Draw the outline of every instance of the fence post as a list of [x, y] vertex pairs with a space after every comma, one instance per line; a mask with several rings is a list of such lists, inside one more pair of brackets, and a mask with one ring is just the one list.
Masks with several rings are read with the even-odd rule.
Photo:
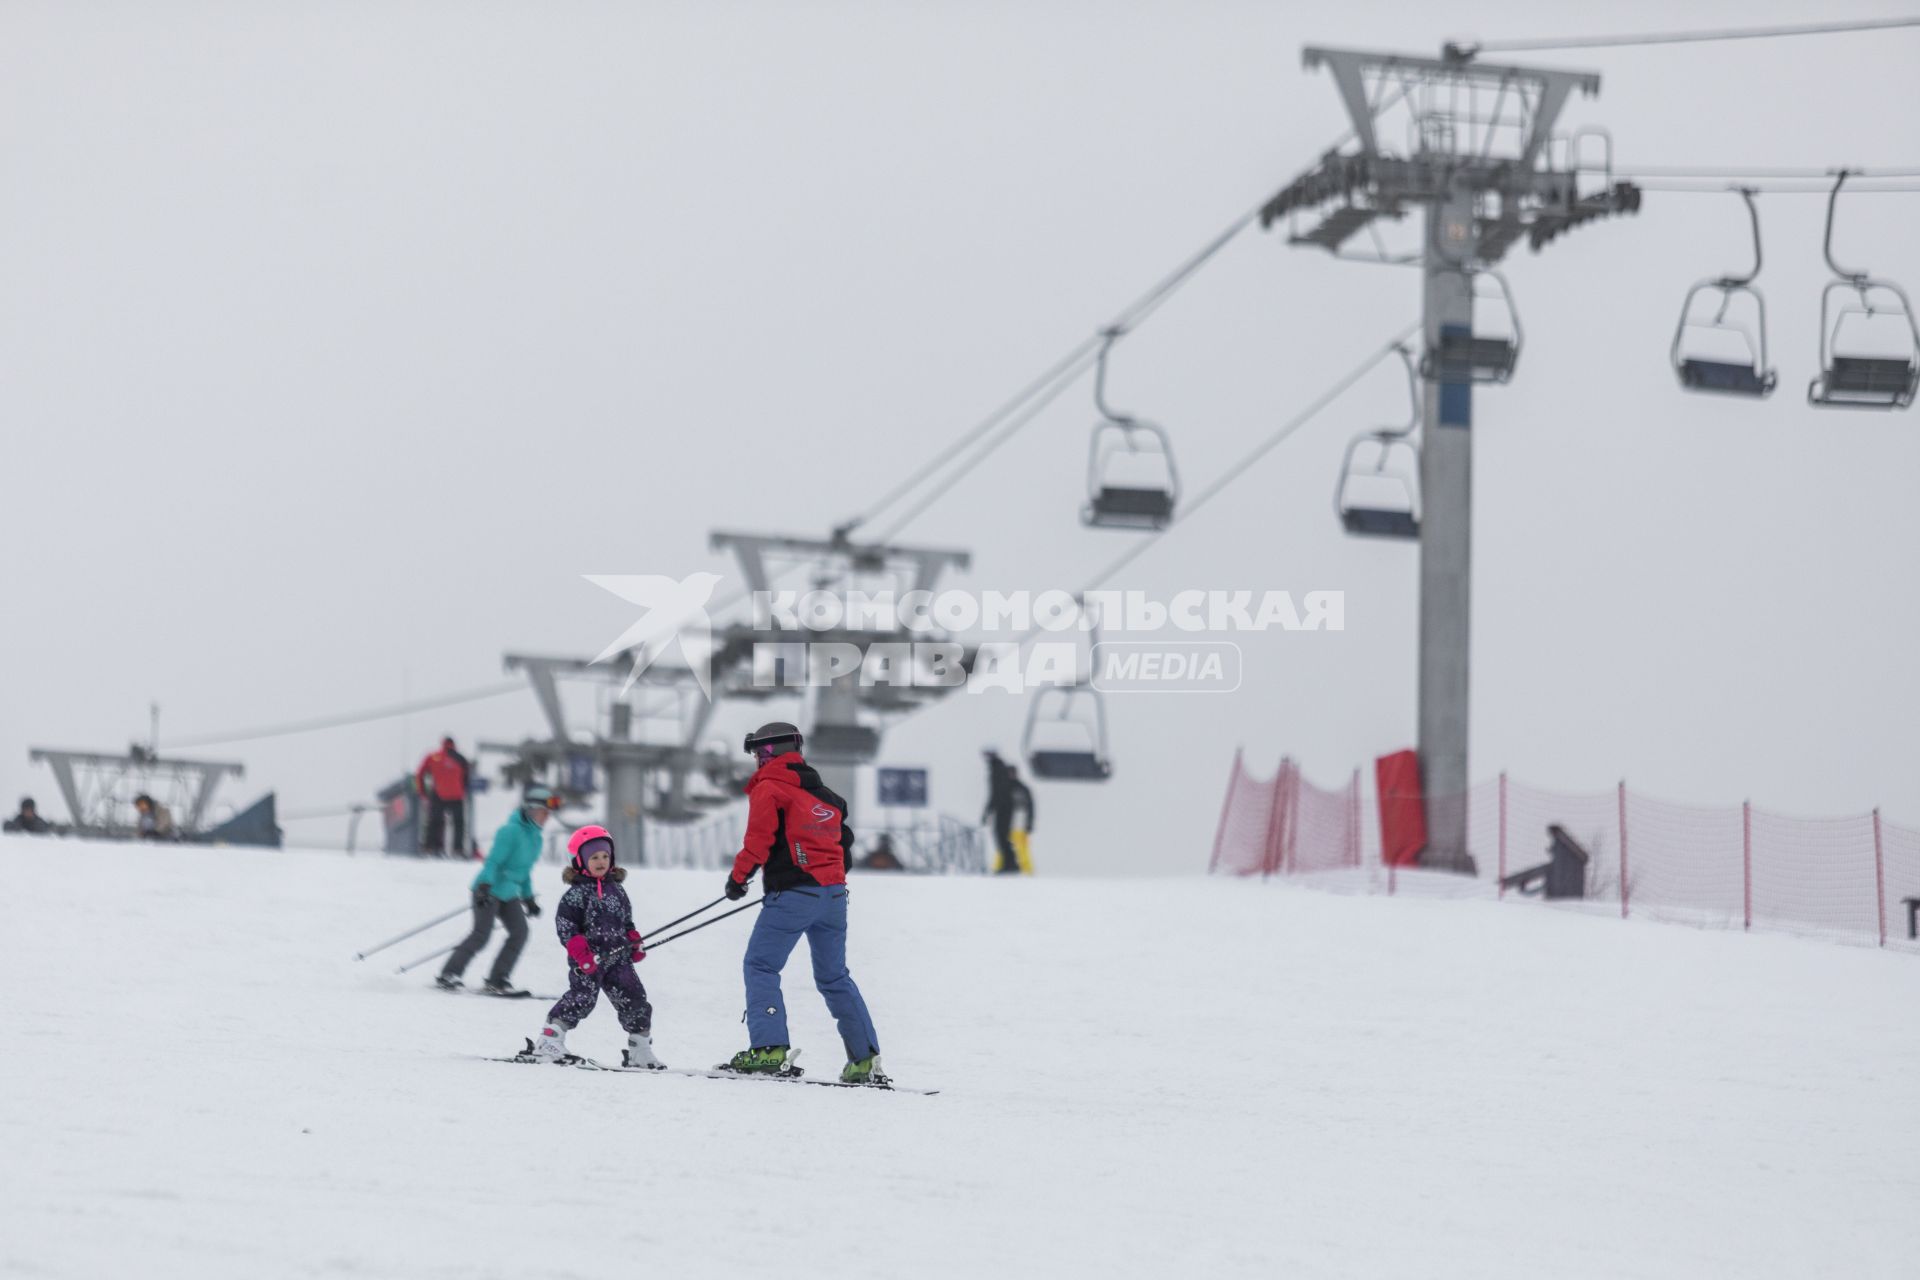
[[1499, 809], [1498, 832], [1498, 897], [1503, 898], [1506, 891], [1505, 881], [1507, 874], [1508, 774], [1503, 770], [1498, 777], [1498, 805]]
[[1887, 935], [1887, 924], [1884, 877], [1884, 866], [1882, 828], [1880, 810], [1876, 807], [1873, 811], [1873, 822], [1879, 938], [1879, 946], [1884, 947]]
[[1750, 801], [1743, 801], [1743, 928], [1750, 931], [1752, 919], [1752, 857], [1751, 806]]
[[1623, 779], [1618, 785], [1619, 865], [1621, 915], [1624, 920], [1629, 917], [1627, 797], [1625, 784]]
[[1360, 801], [1361, 775], [1360, 770], [1356, 765], [1351, 777], [1349, 792], [1349, 815], [1348, 830], [1349, 852], [1352, 866], [1357, 870], [1362, 864], [1362, 846], [1361, 835], [1362, 809]]
[[1263, 879], [1269, 878], [1277, 868], [1278, 857], [1285, 819], [1284, 809], [1285, 781], [1290, 764], [1290, 758], [1283, 756], [1271, 786], [1267, 828], [1263, 836], [1261, 866]]
[[1284, 874], [1293, 874], [1297, 864], [1297, 830], [1302, 771], [1296, 766], [1290, 772], [1288, 792], [1288, 814], [1285, 826], [1282, 869]]
[[1228, 789], [1218, 826], [1208, 869], [1208, 874], [1213, 874], [1217, 868], [1229, 814], [1232, 810], [1234, 798], [1241, 774], [1243, 748], [1236, 747]]

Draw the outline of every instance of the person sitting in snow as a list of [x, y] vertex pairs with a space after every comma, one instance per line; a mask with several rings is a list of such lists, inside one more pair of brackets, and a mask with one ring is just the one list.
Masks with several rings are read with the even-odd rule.
[[23, 797], [20, 802], [19, 810], [14, 817], [6, 820], [2, 829], [7, 832], [30, 834], [46, 834], [53, 830], [52, 825], [38, 814], [35, 801], [30, 797]]
[[593, 824], [576, 830], [569, 842], [570, 864], [562, 876], [569, 886], [555, 911], [556, 930], [569, 956], [569, 989], [551, 1009], [537, 1042], [530, 1042], [523, 1058], [560, 1064], [573, 1061], [564, 1037], [592, 1012], [602, 991], [606, 993], [628, 1038], [622, 1065], [631, 1068], [664, 1069], [651, 1046], [652, 1007], [634, 966], [645, 958], [642, 937], [634, 926], [631, 903], [623, 887], [626, 871], [615, 865], [615, 846], [609, 831]]
[[149, 795], [143, 793], [135, 797], [134, 806], [136, 813], [136, 836], [141, 839], [172, 840], [176, 835], [173, 818], [167, 807], [158, 803]]

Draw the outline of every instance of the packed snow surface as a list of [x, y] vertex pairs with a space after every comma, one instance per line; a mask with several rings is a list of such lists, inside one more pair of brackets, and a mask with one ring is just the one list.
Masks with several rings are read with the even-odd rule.
[[[857, 878], [849, 953], [899, 1082], [943, 1089], [937, 1097], [491, 1064], [537, 1030], [545, 1006], [436, 993], [430, 964], [401, 977], [395, 967], [457, 937], [453, 923], [359, 963], [352, 953], [462, 902], [471, 867], [323, 853], [138, 847], [0, 839], [11, 903], [0, 945], [0, 1273], [35, 1276], [511, 1278], [814, 1276], [1705, 1277], [1913, 1276], [1920, 1187], [1920, 961], [1910, 954], [1604, 919], [1531, 904], [1344, 896], [1274, 883]], [[670, 1064], [710, 1066], [743, 1045], [739, 964], [747, 916], [663, 948], [640, 967], [656, 1008], [656, 1046]], [[838, 1068], [838, 1040], [797, 953], [788, 975], [796, 1041], [815, 1074]], [[718, 895], [709, 875], [634, 872], [627, 883], [645, 928]], [[565, 981], [550, 914], [538, 921], [516, 978], [551, 994]], [[613, 1059], [623, 1038], [605, 1002], [572, 1038], [580, 1050]], [[536, 877], [548, 906], [560, 896], [557, 868]]]

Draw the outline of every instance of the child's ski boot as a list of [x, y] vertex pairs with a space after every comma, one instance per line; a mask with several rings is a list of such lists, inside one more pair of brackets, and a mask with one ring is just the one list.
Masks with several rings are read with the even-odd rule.
[[666, 1070], [665, 1064], [661, 1062], [653, 1052], [649, 1035], [634, 1033], [629, 1036], [628, 1044], [623, 1053], [623, 1066], [630, 1069], [639, 1068], [654, 1070]]
[[890, 1088], [892, 1081], [882, 1072], [878, 1053], [864, 1059], [848, 1062], [843, 1068], [840, 1077], [841, 1083], [867, 1085]]
[[537, 1040], [528, 1040], [526, 1051], [516, 1056], [531, 1062], [561, 1065], [569, 1065], [583, 1060], [568, 1052], [565, 1042], [566, 1030], [553, 1024], [546, 1024]]
[[788, 1045], [756, 1047], [735, 1054], [729, 1062], [721, 1065], [716, 1069], [742, 1074], [759, 1074], [781, 1076], [800, 1075], [800, 1070], [791, 1060], [799, 1056], [790, 1050]]

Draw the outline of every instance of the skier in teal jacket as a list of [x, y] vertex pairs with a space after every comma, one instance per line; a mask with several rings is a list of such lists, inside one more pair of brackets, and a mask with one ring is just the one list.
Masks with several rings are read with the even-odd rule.
[[529, 786], [518, 809], [496, 832], [488, 857], [472, 883], [474, 923], [470, 934], [453, 950], [436, 983], [449, 990], [462, 989], [464, 970], [489, 939], [496, 917], [508, 934], [482, 987], [486, 994], [521, 997], [527, 993], [511, 986], [510, 975], [527, 939], [526, 917], [541, 914], [531, 882], [531, 872], [542, 851], [544, 825], [561, 800], [548, 787]]

